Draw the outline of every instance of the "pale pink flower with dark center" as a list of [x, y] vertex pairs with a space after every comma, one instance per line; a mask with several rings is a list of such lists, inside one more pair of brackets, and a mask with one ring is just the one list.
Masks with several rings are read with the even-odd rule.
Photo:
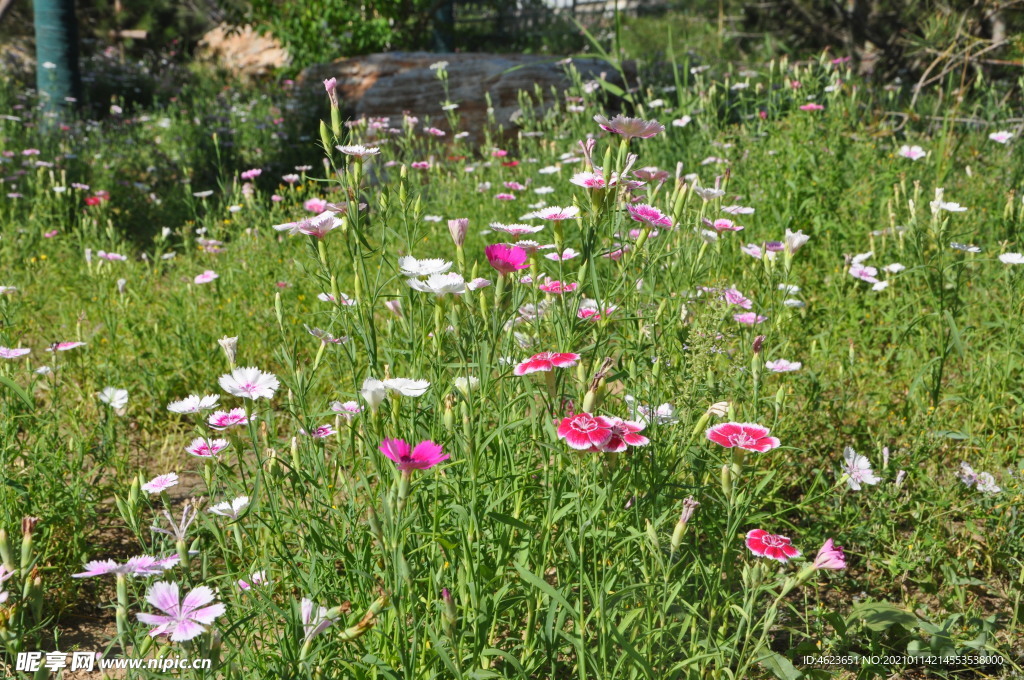
[[305, 642], [312, 639], [332, 625], [337, 619], [327, 617], [328, 611], [324, 606], [317, 607], [312, 601], [307, 598], [302, 598], [300, 610]]
[[32, 350], [29, 348], [9, 348], [0, 346], [0, 358], [13, 359], [29, 354]]
[[215, 271], [211, 270], [206, 270], [198, 275], [194, 276], [194, 283], [198, 285], [208, 283], [220, 277]]
[[304, 434], [316, 439], [323, 439], [335, 434], [336, 432], [331, 424], [326, 424], [315, 427], [312, 431], [308, 432], [303, 429], [300, 429], [300, 433]]
[[776, 360], [766, 362], [766, 367], [770, 370], [777, 373], [798, 371], [802, 368], [802, 362], [794, 362], [784, 359], [778, 359]]
[[814, 570], [823, 569], [838, 570], [845, 569], [847, 566], [842, 546], [835, 546], [832, 538], [828, 538], [818, 552], [812, 566]]
[[582, 187], [592, 189], [602, 189], [606, 187], [606, 183], [603, 174], [588, 171], [576, 173], [569, 182]]
[[627, 210], [633, 220], [653, 226], [668, 227], [672, 227], [672, 220], [658, 209], [652, 206], [646, 204], [628, 205]]
[[[230, 412], [216, 411], [208, 418], [208, 424], [215, 429], [225, 429], [239, 425], [247, 424], [249, 421], [246, 416], [244, 408], [233, 408]], [[251, 419], [255, 419], [254, 415]]]
[[380, 149], [376, 147], [368, 147], [361, 145], [345, 145], [336, 147], [339, 151], [345, 155], [350, 156], [361, 162], [380, 153]]
[[[745, 255], [749, 255], [755, 259], [760, 260], [763, 253], [761, 247], [752, 243], [750, 243], [739, 247], [739, 251]], [[775, 257], [775, 253], [768, 253], [768, 259]]]
[[485, 254], [491, 266], [499, 272], [503, 274], [509, 274], [515, 271], [527, 268], [529, 265], [527, 261], [528, 257], [526, 251], [517, 246], [511, 246], [504, 244], [493, 244], [485, 248]]
[[85, 571], [72, 575], [72, 578], [85, 578], [110, 574], [120, 574], [134, 576], [148, 576], [157, 575], [177, 564], [179, 560], [179, 555], [172, 555], [165, 558], [161, 558], [145, 555], [130, 558], [123, 564], [119, 564], [111, 560], [99, 560], [87, 562], [85, 566]]
[[769, 428], [753, 423], [744, 423], [726, 422], [714, 426], [705, 431], [708, 439], [726, 448], [731, 448], [735, 447], [754, 452], [764, 453], [780, 446], [780, 440], [770, 435]]
[[141, 489], [151, 494], [157, 494], [169, 488], [178, 484], [178, 475], [174, 473], [170, 473], [158, 476], [146, 483], [141, 485]]
[[566, 248], [561, 254], [557, 253], [548, 253], [543, 256], [546, 258], [553, 261], [565, 261], [573, 259], [580, 254], [572, 248]]
[[861, 490], [861, 484], [873, 485], [877, 484], [880, 480], [874, 473], [871, 467], [870, 461], [864, 456], [859, 454], [851, 447], [848, 446], [844, 448], [843, 456], [845, 463], [843, 469], [847, 476], [847, 481], [851, 489], [855, 491]]
[[898, 155], [904, 158], [914, 161], [918, 160], [927, 156], [927, 152], [921, 147], [917, 145], [912, 146], [908, 145], [902, 145], [898, 151]]
[[719, 218], [711, 222], [710, 226], [720, 233], [724, 231], [742, 231], [745, 227], [736, 224], [731, 220], [723, 218]]
[[581, 356], [579, 354], [571, 353], [544, 352], [536, 354], [529, 359], [517, 365], [513, 372], [517, 376], [525, 375], [536, 372], [544, 372], [551, 371], [555, 368], [563, 368], [575, 366]]
[[632, 174], [641, 180], [655, 182], [662, 182], [668, 179], [670, 172], [662, 170], [656, 167], [646, 167], [635, 170]]
[[627, 139], [636, 137], [643, 138], [650, 138], [665, 130], [664, 126], [656, 121], [646, 121], [642, 119], [617, 115], [611, 119], [599, 114], [594, 116], [594, 120], [604, 130], [621, 135]]
[[219, 400], [219, 395], [207, 395], [202, 397], [193, 394], [181, 400], [172, 402], [167, 406], [167, 410], [181, 414], [189, 414], [212, 409], [216, 406]]
[[747, 325], [754, 325], [759, 324], [767, 320], [768, 317], [751, 312], [746, 312], [744, 313], [738, 313], [733, 315], [734, 320], [739, 323]]
[[57, 342], [45, 350], [51, 352], [56, 351], [66, 351], [83, 346], [87, 343], [76, 341]]
[[[229, 442], [224, 439], [214, 439], [196, 438], [185, 448], [186, 452], [194, 456], [204, 458], [210, 458], [214, 457], [229, 446]], [[241, 417], [244, 419], [244, 409]], [[226, 416], [230, 414], [222, 414]]]
[[516, 238], [523, 236], [534, 234], [544, 229], [544, 225], [537, 226], [524, 224], [510, 224], [508, 225], [496, 222], [492, 222], [489, 226], [494, 230], [509, 234]]
[[600, 448], [609, 442], [613, 435], [612, 429], [615, 423], [602, 416], [597, 416], [587, 413], [581, 413], [563, 419], [557, 429], [558, 437], [564, 439], [569, 447], [578, 450], [589, 450], [595, 447]]
[[799, 557], [802, 553], [792, 545], [790, 539], [784, 536], [771, 534], [761, 529], [757, 529], [749, 531], [746, 538], [746, 545], [754, 555], [771, 559], [784, 563], [793, 558]]
[[331, 231], [341, 226], [342, 220], [336, 216], [335, 212], [328, 210], [313, 217], [294, 223], [293, 229], [301, 233], [321, 239]]
[[222, 375], [219, 379], [219, 383], [222, 389], [235, 396], [255, 400], [261, 398], [271, 399], [281, 383], [273, 373], [265, 373], [255, 367], [235, 368], [230, 374]]
[[851, 276], [870, 283], [878, 283], [879, 281], [876, 277], [878, 270], [874, 267], [856, 263], [851, 265], [849, 272]]
[[213, 506], [209, 508], [209, 512], [217, 515], [227, 517], [233, 521], [237, 520], [250, 502], [250, 498], [246, 496], [235, 497], [232, 501], [226, 501]]
[[553, 206], [540, 209], [525, 216], [525, 218], [534, 218], [555, 221], [576, 218], [580, 212], [578, 206], [572, 206], [563, 208]]
[[268, 578], [264, 569], [253, 573], [250, 578], [251, 583], [241, 579], [237, 580], [237, 584], [240, 590], [247, 591], [254, 587], [268, 584], [271, 582]]
[[362, 412], [363, 408], [358, 402], [349, 400], [343, 403], [338, 401], [332, 402], [330, 406], [331, 410], [344, 416], [349, 422], [355, 416]]
[[458, 218], [456, 219], [449, 219], [447, 222], [452, 239], [457, 247], [461, 247], [464, 243], [468, 230], [469, 218]]
[[542, 291], [548, 293], [560, 295], [567, 292], [574, 292], [578, 287], [578, 283], [564, 283], [555, 279], [554, 281], [549, 281], [539, 285], [538, 288]]
[[137, 617], [140, 622], [156, 627], [149, 632], [149, 636], [169, 635], [171, 641], [178, 642], [190, 640], [205, 632], [205, 626], [212, 624], [214, 620], [225, 613], [225, 606], [219, 603], [211, 605], [215, 597], [213, 591], [205, 586], [197, 587], [181, 600], [177, 583], [157, 582], [148, 590], [146, 601], [164, 614], [138, 613]]
[[734, 287], [724, 290], [723, 297], [727, 303], [738, 306], [744, 309], [752, 309], [752, 301], [744, 296], [737, 290]]
[[306, 200], [303, 205], [304, 209], [310, 212], [317, 213], [323, 213], [327, 208], [328, 204], [326, 200], [314, 197]]
[[386, 456], [396, 463], [398, 470], [403, 472], [416, 469], [425, 470], [430, 468], [445, 460], [449, 459], [450, 455], [443, 453], [442, 446], [429, 440], [422, 441], [410, 450], [410, 445], [402, 439], [384, 439], [378, 449]]

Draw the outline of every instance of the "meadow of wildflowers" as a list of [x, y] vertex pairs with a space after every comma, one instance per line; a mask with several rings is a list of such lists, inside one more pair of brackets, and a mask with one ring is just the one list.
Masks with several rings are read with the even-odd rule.
[[[860, 86], [841, 61], [799, 64], [777, 61], [739, 72], [678, 66], [674, 85], [637, 91], [628, 114], [617, 114], [598, 83], [577, 82], [547, 110], [524, 103], [519, 129], [463, 136], [457, 106], [390, 119], [343, 120], [329, 81], [316, 91], [319, 131], [285, 93], [209, 92], [143, 111], [57, 124], [9, 86], [1, 95], [0, 340], [0, 640], [11, 675], [48, 678], [47, 653], [85, 651], [110, 659], [190, 656], [212, 664], [177, 674], [197, 678], [638, 678], [1011, 677], [1024, 661], [1021, 427], [1024, 420], [1023, 157], [1011, 107], [983, 85], [956, 106], [923, 98], [911, 114], [891, 115], [900, 93]], [[27, 652], [43, 652], [36, 668], [14, 668]]]

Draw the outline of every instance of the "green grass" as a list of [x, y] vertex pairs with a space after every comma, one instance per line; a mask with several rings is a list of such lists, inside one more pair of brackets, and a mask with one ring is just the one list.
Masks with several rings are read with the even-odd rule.
[[[575, 87], [587, 110], [529, 114], [507, 157], [422, 133], [426, 120], [381, 144], [382, 154], [360, 167], [334, 151], [326, 180], [316, 130], [287, 108], [285, 95], [197, 90], [159, 108], [47, 134], [8, 86], [0, 137], [8, 152], [0, 207], [2, 283], [19, 290], [0, 296], [0, 344], [33, 352], [0, 365], [1, 559], [15, 570], [0, 622], [9, 663], [20, 650], [71, 651], [60, 639], [86, 611], [118, 626], [103, 643], [107, 656], [182, 655], [213, 659], [211, 670], [181, 672], [183, 677], [522, 678], [681, 678], [879, 676], [1007, 677], [1021, 662], [1021, 475], [1023, 267], [996, 258], [1021, 249], [1021, 140], [1000, 145], [987, 138], [1014, 114], [995, 88], [978, 90], [956, 108], [930, 97], [908, 112], [896, 93], [870, 90], [828, 62], [761, 66], [743, 90], [716, 69], [678, 80], [676, 91], [640, 91], [638, 114], [666, 123], [666, 133], [624, 145], [590, 120], [606, 109], [601, 94]], [[677, 224], [614, 260], [606, 257], [632, 228], [620, 191], [590, 191], [570, 183], [585, 135], [597, 135], [594, 164], [622, 171], [628, 151], [671, 175], [646, 197]], [[536, 255], [522, 273], [579, 283], [577, 291], [558, 297], [510, 279], [500, 286], [483, 248], [502, 239], [487, 225], [517, 222], [537, 202], [581, 208], [581, 218], [547, 225], [535, 238], [582, 254], [561, 264]], [[649, 445], [618, 454], [574, 452], [555, 430], [571, 410], [629, 419], [628, 393], [644, 404], [672, 403], [679, 422], [648, 424]], [[145, 593], [158, 580], [214, 588], [226, 612], [189, 644], [147, 637]], [[189, 394], [220, 394], [223, 408], [246, 406], [259, 419], [220, 434], [232, 444], [215, 462], [188, 456], [183, 446], [209, 432], [201, 417], [169, 414], [166, 405]], [[828, 537], [846, 550], [847, 569], [811, 573], [752, 555], [742, 540], [755, 527], [788, 536], [809, 561]], [[447, 258], [468, 279], [486, 276], [492, 286], [439, 299], [408, 287], [396, 261], [405, 255]], [[272, 399], [244, 402], [217, 387], [229, 365], [217, 339], [238, 336], [237, 364], [275, 373], [282, 382]], [[428, 379], [426, 395], [389, 399], [346, 422], [328, 404], [356, 399], [366, 377]], [[703, 430], [722, 420], [769, 426], [781, 447], [744, 458], [707, 440]], [[438, 441], [451, 458], [406, 480], [377, 449], [384, 438]], [[157, 577], [71, 579], [86, 561], [180, 554], [183, 562]], [[318, 241], [271, 228], [304, 216], [303, 201], [316, 196], [347, 206], [345, 225]], [[814, 670], [804, 655], [1000, 656], [1004, 665], [882, 662]], [[512, 366], [541, 351], [577, 352], [577, 366], [516, 378]], [[883, 291], [851, 276], [844, 256], [870, 252], [867, 266], [904, 265]], [[846, 446], [869, 458], [880, 482], [853, 492], [840, 473]], [[739, 310], [698, 289], [735, 286], [767, 320], [749, 327], [732, 320]], [[755, 260], [739, 247], [782, 239], [787, 229], [811, 236], [793, 255]], [[708, 244], [699, 233], [731, 203], [757, 209], [731, 218], [746, 227]], [[336, 623], [305, 641], [298, 608], [303, 597], [331, 610]], [[189, 496], [205, 505], [181, 542], [149, 529], [180, 517]], [[961, 461], [995, 476], [996, 495], [969, 488], [957, 478]], [[244, 494], [251, 502], [236, 522], [205, 510]], [[704, 202], [675, 169], [708, 187], [721, 175], [727, 195]], [[139, 482], [173, 471], [181, 480], [162, 495], [140, 491]], [[107, 385], [129, 390], [122, 416], [95, 396]], [[470, 219], [466, 246], [457, 254], [444, 219]], [[932, 213], [928, 206], [938, 188], [969, 211]], [[578, 318], [582, 296], [615, 310], [597, 321]], [[772, 374], [764, 362], [784, 358], [804, 364], [796, 373]], [[925, 146], [928, 158], [913, 162], [896, 154], [902, 143]], [[242, 592], [236, 582], [262, 569], [271, 582]], [[362, 124], [329, 143], [364, 143], [370, 134]], [[513, 202], [494, 199], [513, 180], [529, 186]], [[328, 422], [338, 433], [320, 441], [298, 433]], [[21, 521], [40, 517], [21, 558]], [[700, 503], [685, 528], [677, 524], [688, 496]], [[43, 348], [66, 339], [88, 344], [51, 355]], [[293, 186], [279, 180], [299, 163], [311, 166]], [[355, 306], [319, 301], [321, 293], [347, 294]], [[349, 340], [323, 345], [305, 326]], [[238, 173], [263, 168], [249, 193]], [[480, 380], [469, 392], [453, 386], [459, 376]], [[192, 283], [207, 268], [220, 275], [211, 284]], [[98, 250], [125, 254], [127, 261], [101, 261]], [[952, 241], [979, 245], [981, 253], [955, 251]], [[707, 413], [716, 402], [728, 402], [726, 416]], [[825, 110], [800, 111], [811, 95]], [[101, 189], [110, 199], [85, 205]]]

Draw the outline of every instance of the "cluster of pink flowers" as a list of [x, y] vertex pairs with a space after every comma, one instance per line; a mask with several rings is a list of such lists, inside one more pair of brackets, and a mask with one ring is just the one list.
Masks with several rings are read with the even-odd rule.
[[564, 418], [558, 426], [557, 431], [559, 438], [564, 439], [569, 447], [577, 450], [595, 452], [624, 452], [630, 446], [646, 446], [650, 440], [639, 433], [645, 429], [645, 424], [633, 421], [626, 421], [620, 418], [581, 413]]

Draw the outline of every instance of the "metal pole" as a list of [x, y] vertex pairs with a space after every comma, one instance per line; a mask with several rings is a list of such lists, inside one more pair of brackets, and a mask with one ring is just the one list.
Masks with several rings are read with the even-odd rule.
[[37, 66], [37, 89], [44, 109], [49, 112], [55, 112], [67, 105], [69, 97], [77, 101], [81, 95], [81, 80], [78, 61], [78, 34], [74, 0], [33, 0]]

